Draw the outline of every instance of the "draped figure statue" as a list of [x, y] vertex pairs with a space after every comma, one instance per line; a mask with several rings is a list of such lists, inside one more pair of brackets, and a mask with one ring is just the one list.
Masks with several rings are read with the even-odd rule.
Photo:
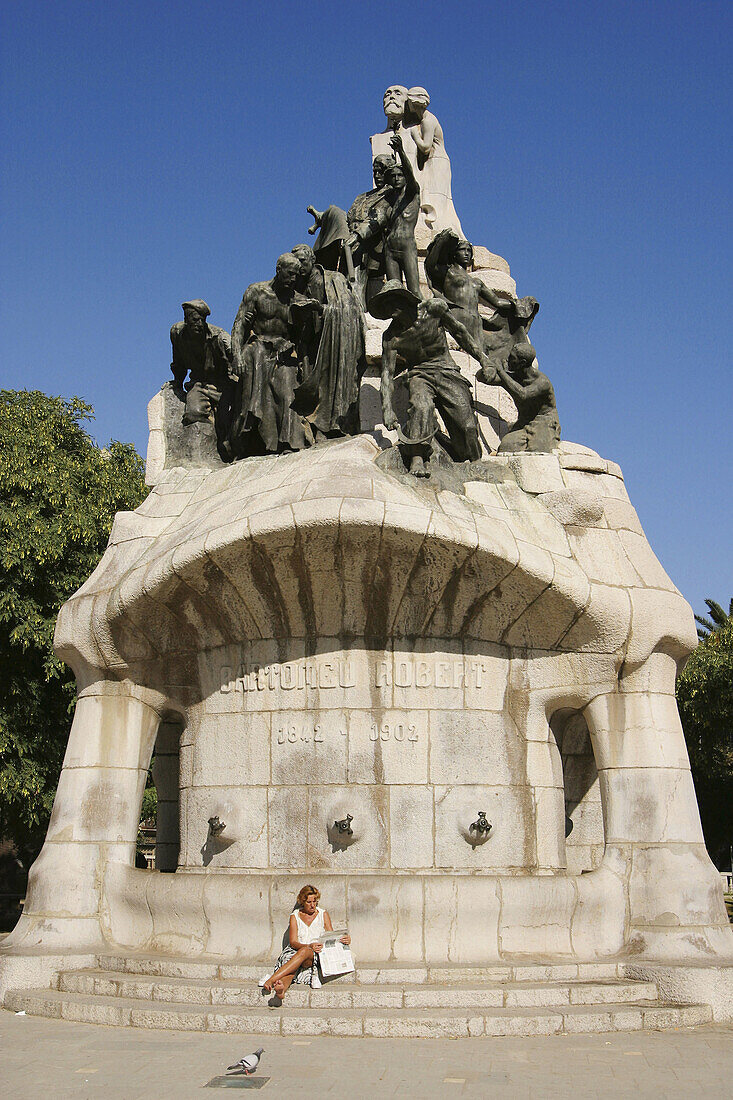
[[401, 136], [404, 149], [420, 185], [421, 197], [421, 208], [415, 235], [420, 247], [424, 247], [443, 229], [450, 228], [463, 238], [463, 231], [452, 200], [450, 161], [446, 152], [442, 128], [436, 116], [428, 110], [430, 98], [426, 90], [418, 86], [408, 89], [401, 85], [392, 85], [385, 91], [383, 102], [387, 123], [386, 130], [371, 137], [373, 159], [391, 150], [390, 139], [395, 132]]
[[[421, 212], [432, 236], [446, 228], [451, 228], [463, 237], [463, 232], [453, 203], [451, 189], [451, 166], [445, 147], [442, 128], [436, 116], [428, 110], [430, 98], [426, 90], [420, 87], [414, 87], [408, 90], [403, 124], [413, 139], [416, 149], [416, 168], [421, 190]], [[414, 124], [408, 125], [414, 119]]]

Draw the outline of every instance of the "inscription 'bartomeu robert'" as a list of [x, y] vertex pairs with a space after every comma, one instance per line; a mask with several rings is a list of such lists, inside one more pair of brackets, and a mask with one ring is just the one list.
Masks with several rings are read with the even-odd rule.
[[[243, 693], [282, 690], [321, 690], [356, 687], [358, 680], [356, 664], [347, 659], [327, 660], [321, 663], [304, 659], [293, 662], [261, 664], [244, 662], [237, 667], [222, 665], [220, 669], [220, 692], [226, 694], [234, 691]], [[400, 688], [453, 689], [466, 685], [481, 690], [488, 672], [487, 661], [480, 657], [471, 658], [441, 659], [437, 657], [412, 659], [396, 657], [392, 660], [379, 660], [372, 665], [369, 674], [370, 685], [376, 688], [395, 686]]]

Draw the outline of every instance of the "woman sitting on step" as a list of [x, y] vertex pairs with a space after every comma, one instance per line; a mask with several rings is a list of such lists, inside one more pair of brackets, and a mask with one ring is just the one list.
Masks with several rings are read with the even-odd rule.
[[[307, 884], [300, 890], [296, 900], [296, 907], [289, 920], [289, 946], [284, 949], [277, 961], [277, 967], [274, 973], [260, 982], [264, 995], [273, 992], [282, 999], [292, 983], [304, 985], [320, 985], [317, 975], [316, 957], [323, 947], [322, 938], [325, 932], [334, 931], [328, 911], [318, 908], [320, 893], [315, 886]], [[340, 938], [343, 944], [350, 944], [350, 937], [346, 935]]]

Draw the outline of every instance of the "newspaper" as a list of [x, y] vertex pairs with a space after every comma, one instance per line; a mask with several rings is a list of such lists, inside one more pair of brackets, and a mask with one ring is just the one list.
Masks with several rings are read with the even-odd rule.
[[342, 937], [348, 934], [346, 929], [342, 928], [329, 932], [325, 932], [322, 938], [323, 947], [318, 956], [318, 961], [321, 977], [327, 978], [355, 972], [355, 967], [350, 947], [339, 942]]

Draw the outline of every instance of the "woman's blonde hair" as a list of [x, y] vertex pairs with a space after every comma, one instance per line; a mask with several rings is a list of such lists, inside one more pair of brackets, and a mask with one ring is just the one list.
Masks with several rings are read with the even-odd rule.
[[307, 884], [302, 887], [297, 896], [296, 903], [296, 908], [301, 909], [309, 895], [315, 895], [316, 903], [320, 900], [320, 892], [314, 885]]

